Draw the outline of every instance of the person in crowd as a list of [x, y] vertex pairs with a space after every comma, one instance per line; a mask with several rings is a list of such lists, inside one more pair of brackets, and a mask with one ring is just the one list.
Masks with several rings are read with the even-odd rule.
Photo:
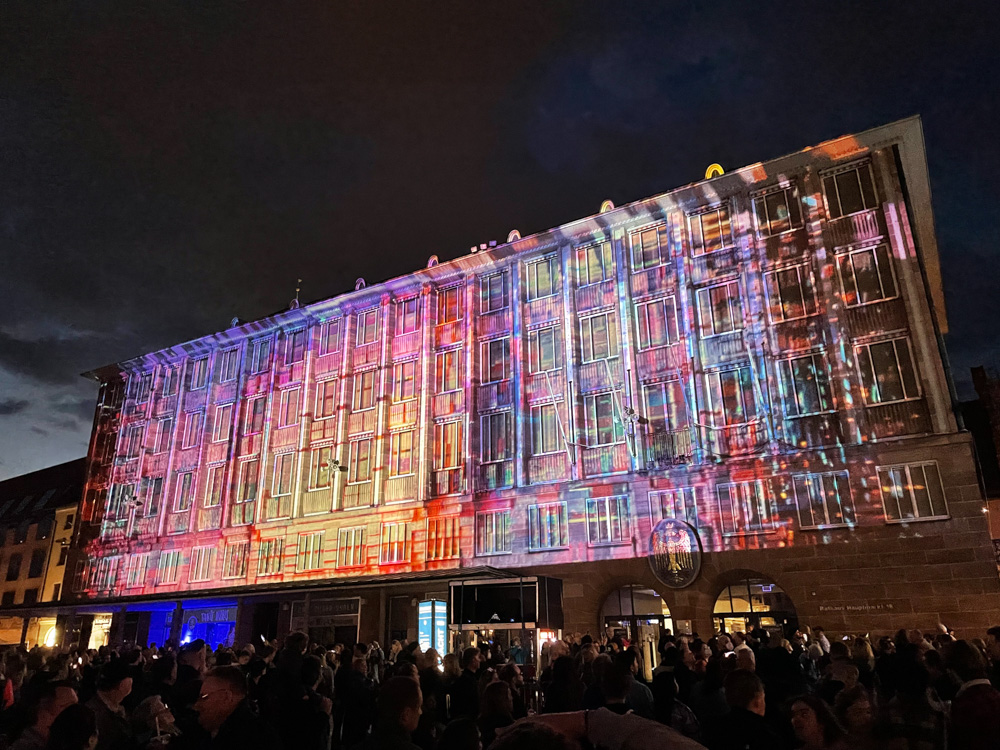
[[461, 675], [462, 671], [461, 662], [461, 657], [455, 653], [448, 653], [442, 659], [442, 676], [445, 683], [446, 687], [450, 687]]
[[132, 750], [134, 743], [132, 728], [123, 703], [132, 690], [132, 679], [128, 665], [121, 658], [107, 662], [101, 667], [97, 682], [97, 694], [87, 702], [87, 706], [94, 712], [99, 736], [97, 750]]
[[520, 666], [515, 663], [510, 663], [502, 667], [498, 675], [500, 679], [507, 684], [510, 690], [512, 698], [512, 714], [515, 719], [524, 718], [527, 714], [527, 708], [524, 693], [524, 681], [522, 672]]
[[797, 698], [792, 702], [790, 712], [792, 728], [799, 743], [800, 750], [847, 750], [846, 733], [837, 721], [828, 704], [816, 695], [805, 695]]
[[240, 669], [234, 666], [216, 667], [206, 674], [201, 690], [195, 705], [199, 726], [209, 735], [206, 750], [246, 750], [250, 748], [282, 748], [279, 737], [272, 727], [253, 712], [247, 700], [246, 678]]
[[890, 750], [945, 750], [947, 746], [947, 709], [930, 694], [930, 676], [920, 660], [919, 647], [906, 641], [898, 651], [895, 665], [896, 693], [886, 706], [878, 732], [879, 737], [887, 743]]
[[509, 657], [510, 661], [519, 666], [523, 666], [526, 658], [526, 653], [523, 647], [522, 647], [520, 638], [514, 637], [511, 642], [511, 646], [509, 652]]
[[603, 670], [600, 686], [603, 697], [603, 707], [612, 712], [621, 715], [632, 711], [627, 702], [634, 679], [631, 671], [624, 660], [620, 659], [614, 661]]
[[98, 731], [96, 718], [94, 712], [87, 706], [80, 704], [72, 704], [64, 709], [51, 724], [45, 750], [94, 750], [98, 744]]
[[787, 744], [771, 727], [764, 717], [766, 709], [765, 687], [759, 677], [752, 671], [736, 669], [728, 674], [724, 682], [725, 698], [730, 710], [725, 719], [712, 726], [706, 726], [706, 740], [709, 750], [786, 750]]
[[358, 745], [365, 750], [421, 750], [411, 740], [411, 736], [418, 726], [423, 701], [419, 686], [415, 680], [404, 677], [392, 677], [385, 682], [378, 694], [376, 715], [370, 735]]
[[669, 672], [661, 672], [654, 677], [651, 689], [654, 700], [654, 718], [659, 722], [674, 729], [685, 736], [700, 742], [701, 735], [699, 723], [693, 711], [678, 698], [679, 687], [673, 673]]
[[479, 713], [479, 697], [477, 673], [481, 663], [481, 653], [478, 648], [470, 647], [462, 651], [461, 662], [462, 672], [450, 687], [448, 693], [450, 697], [450, 719], [464, 717], [475, 719]]
[[515, 720], [513, 713], [513, 700], [508, 682], [498, 681], [489, 684], [483, 694], [481, 709], [477, 722], [484, 746], [489, 747], [496, 737], [498, 729], [511, 725]]
[[147, 747], [158, 738], [170, 738], [179, 736], [181, 733], [175, 722], [175, 717], [159, 695], [153, 695], [144, 699], [138, 704], [131, 717], [133, 732], [137, 746], [142, 749]]
[[633, 677], [630, 687], [628, 702], [629, 708], [640, 716], [651, 719], [654, 714], [654, 705], [652, 692], [648, 686], [637, 678], [641, 671], [641, 662], [638, 654], [635, 649], [629, 648], [616, 657], [615, 661], [625, 666], [631, 673]]
[[56, 718], [67, 708], [78, 703], [78, 698], [75, 689], [67, 682], [50, 682], [43, 687], [38, 698], [32, 714], [31, 724], [23, 730], [20, 736], [11, 746], [11, 750], [43, 750], [48, 741], [50, 729]]
[[342, 720], [341, 740], [345, 747], [360, 743], [364, 738], [372, 722], [375, 710], [376, 688], [368, 676], [367, 649], [363, 644], [358, 644], [352, 652], [346, 649], [341, 656], [349, 660], [347, 668], [342, 667], [338, 672], [338, 678], [343, 672], [343, 677], [337, 686], [336, 693], [343, 713]]
[[586, 688], [579, 676], [576, 663], [572, 657], [565, 655], [557, 658], [552, 665], [551, 680], [544, 690], [544, 711], [548, 713], [557, 713], [578, 710], [583, 707], [583, 695]]
[[951, 703], [951, 729], [948, 746], [956, 750], [984, 750], [1000, 746], [1000, 691], [993, 687], [988, 678], [987, 664], [979, 651], [967, 641], [961, 640], [948, 644], [946, 653], [948, 665], [962, 682]]
[[847, 741], [849, 746], [858, 750], [874, 750], [876, 743], [874, 735], [875, 719], [874, 710], [869, 693], [863, 685], [858, 685], [851, 689], [842, 691], [838, 694], [835, 705], [835, 714], [838, 721], [847, 734]]
[[476, 722], [470, 719], [463, 718], [454, 720], [445, 727], [435, 750], [482, 750], [489, 747], [482, 739], [480, 731]]

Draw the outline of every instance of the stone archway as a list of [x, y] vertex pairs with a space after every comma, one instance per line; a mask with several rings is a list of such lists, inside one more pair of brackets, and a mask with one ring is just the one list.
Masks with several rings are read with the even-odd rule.
[[716, 577], [713, 601], [713, 628], [715, 632], [751, 631], [759, 628], [785, 637], [789, 630], [797, 627], [798, 619], [795, 604], [785, 590], [771, 577], [754, 570], [728, 570]]
[[667, 603], [657, 591], [642, 584], [628, 584], [612, 590], [603, 601], [600, 613], [602, 631], [610, 638], [616, 638], [631, 645], [639, 645], [644, 657], [644, 669], [647, 679], [652, 679], [652, 671], [659, 663], [659, 650], [661, 639], [668, 630], [673, 631], [673, 619]]

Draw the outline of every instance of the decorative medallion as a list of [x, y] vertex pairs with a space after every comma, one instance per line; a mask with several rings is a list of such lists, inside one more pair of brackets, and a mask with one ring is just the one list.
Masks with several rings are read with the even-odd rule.
[[700, 573], [702, 558], [702, 545], [697, 530], [688, 523], [672, 518], [667, 518], [660, 521], [653, 529], [650, 541], [649, 564], [654, 574], [660, 582], [672, 589], [682, 589], [692, 584]]

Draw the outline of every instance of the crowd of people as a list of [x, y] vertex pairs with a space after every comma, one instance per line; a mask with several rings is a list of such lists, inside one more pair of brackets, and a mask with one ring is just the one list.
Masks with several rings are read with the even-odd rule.
[[211, 649], [201, 640], [174, 647], [109, 650], [10, 649], [3, 653], [0, 686], [0, 747], [12, 750], [246, 750], [257, 747], [290, 750], [522, 750], [686, 748], [717, 750], [946, 750], [1000, 749], [1000, 630], [997, 626], [980, 639], [956, 640], [952, 634], [900, 630], [894, 637], [845, 636], [832, 639], [820, 628], [781, 635], [764, 631], [715, 635], [709, 639], [665, 634], [660, 639], [655, 669], [644, 660], [650, 644], [633, 644], [622, 637], [576, 635], [544, 644], [539, 673], [518, 642], [505, 650], [490, 642], [442, 656], [415, 643], [315, 645], [305, 633], [291, 633], [279, 644]]

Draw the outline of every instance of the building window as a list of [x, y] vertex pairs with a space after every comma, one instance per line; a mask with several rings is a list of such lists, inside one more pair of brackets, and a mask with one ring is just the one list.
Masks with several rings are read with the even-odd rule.
[[865, 402], [870, 405], [894, 403], [920, 397], [920, 391], [909, 343], [907, 337], [859, 345], [855, 345], [855, 350]]
[[375, 380], [377, 372], [374, 368], [355, 373], [354, 384], [353, 411], [358, 412], [374, 408], [375, 404]]
[[785, 417], [795, 417], [832, 411], [834, 406], [825, 359], [821, 352], [777, 361], [777, 366]]
[[230, 542], [225, 547], [222, 574], [222, 579], [241, 579], [246, 577], [247, 572], [250, 544], [246, 541]]
[[717, 492], [720, 506], [723, 534], [732, 534], [751, 533], [770, 530], [773, 526], [771, 499], [763, 481], [758, 480], [746, 482], [718, 485]]
[[608, 393], [587, 395], [584, 400], [586, 424], [587, 447], [593, 447], [611, 445], [624, 442], [624, 433], [621, 421], [617, 418], [614, 394]]
[[551, 296], [558, 294], [559, 264], [559, 256], [553, 254], [539, 260], [525, 264], [525, 270], [527, 290], [527, 300], [530, 301]]
[[292, 486], [294, 459], [294, 453], [286, 453], [275, 456], [274, 471], [272, 487], [272, 496], [275, 497], [290, 495], [292, 491]]
[[393, 365], [393, 402], [398, 403], [415, 399], [416, 397], [416, 388], [417, 360], [409, 360], [402, 362], [398, 362]]
[[164, 479], [159, 477], [148, 479], [145, 505], [143, 515], [148, 518], [154, 517], [158, 515], [163, 492]]
[[528, 521], [529, 551], [538, 551], [565, 547], [569, 545], [566, 502], [559, 502], [541, 505], [529, 505], [528, 510]]
[[445, 393], [459, 390], [461, 353], [461, 349], [453, 349], [448, 351], [438, 352], [436, 356], [436, 379], [437, 393]]
[[208, 477], [204, 502], [204, 508], [211, 508], [220, 506], [222, 503], [225, 481], [225, 465], [219, 465], [209, 468]]
[[691, 233], [692, 254], [696, 256], [719, 250], [732, 244], [732, 236], [728, 206], [721, 206], [689, 217]]
[[501, 511], [480, 512], [476, 514], [476, 555], [480, 556], [500, 554], [508, 554], [512, 552], [511, 515], [510, 510], [499, 510]]
[[462, 464], [463, 444], [463, 421], [451, 421], [435, 424], [435, 439], [433, 469], [437, 471], [460, 468]]
[[179, 575], [181, 556], [181, 550], [171, 550], [169, 551], [161, 551], [158, 561], [157, 572], [157, 585], [165, 585], [176, 584], [179, 579]]
[[15, 601], [15, 591], [5, 591], [0, 598], [0, 606], [13, 606]]
[[254, 509], [258, 491], [259, 462], [256, 458], [245, 462], [241, 465], [238, 492], [232, 507], [232, 525], [236, 526], [252, 523], [254, 519]]
[[651, 492], [650, 497], [651, 506], [658, 509], [662, 519], [674, 519], [686, 522], [694, 528], [698, 529], [697, 488], [692, 486]]
[[116, 557], [109, 557], [98, 560], [91, 570], [91, 579], [90, 584], [91, 588], [102, 591], [110, 590], [114, 588], [117, 580], [118, 569], [120, 558]]
[[632, 249], [632, 262], [634, 271], [639, 271], [663, 265], [669, 262], [670, 256], [665, 223], [659, 225], [631, 233], [630, 238]]
[[585, 363], [613, 358], [619, 356], [616, 329], [613, 313], [608, 312], [586, 317], [580, 320], [581, 329], [582, 361]]
[[631, 538], [629, 527], [629, 512], [627, 495], [613, 497], [591, 498], [587, 501], [588, 538], [591, 545], [608, 544], [615, 544], [629, 542]]
[[136, 397], [137, 404], [144, 404], [148, 402], [150, 396], [152, 381], [152, 373], [144, 373], [139, 376], [138, 385], [138, 391]]
[[148, 567], [149, 557], [149, 553], [129, 554], [126, 576], [126, 588], [138, 588], [144, 586]]
[[245, 434], [249, 435], [261, 433], [263, 430], [266, 408], [266, 396], [261, 396], [248, 400], [247, 404], [246, 413]]
[[33, 589], [27, 589], [24, 591], [23, 604], [29, 605], [32, 604], [36, 604], [38, 600], [39, 589], [35, 588]]
[[429, 518], [427, 522], [427, 530], [425, 546], [425, 558], [430, 561], [456, 559], [460, 557], [460, 518], [456, 516], [439, 518]]
[[[22, 520], [15, 528], [14, 536], [13, 540], [14, 544], [21, 544], [27, 541], [30, 524], [30, 520]], [[120, 487], [120, 491], [118, 495], [118, 505], [120, 506], [134, 499], [135, 489], [135, 484], [128, 484]]]
[[806, 265], [796, 265], [765, 274], [770, 319], [772, 323], [793, 320], [817, 314], [816, 298], [811, 276]]
[[395, 302], [395, 335], [401, 335], [414, 332], [419, 328], [419, 298], [414, 297]]
[[303, 361], [305, 356], [306, 337], [307, 333], [305, 329], [300, 329], [286, 334], [284, 362], [286, 366], [295, 364]]
[[278, 427], [281, 428], [298, 424], [299, 420], [299, 412], [300, 388], [296, 387], [283, 390], [280, 394], [279, 411], [279, 420]]
[[864, 248], [836, 256], [843, 292], [843, 301], [848, 306], [858, 306], [875, 302], [896, 298], [898, 293], [893, 271], [892, 257], [886, 245], [880, 245], [873, 248]]
[[260, 540], [257, 575], [261, 577], [276, 575], [282, 573], [283, 551], [284, 540], [281, 538], [272, 538]]
[[615, 275], [615, 266], [612, 246], [608, 241], [598, 244], [576, 249], [577, 277], [578, 286], [583, 287], [613, 279]]
[[371, 437], [350, 441], [350, 451], [348, 483], [352, 484], [370, 482], [372, 469], [371, 464]]
[[392, 564], [409, 562], [409, 546], [408, 523], [382, 523], [379, 564]]
[[179, 475], [174, 507], [174, 512], [185, 512], [189, 510], [191, 506], [191, 502], [194, 489], [194, 478], [195, 476], [193, 472], [184, 472]]
[[209, 546], [196, 547], [192, 550], [189, 577], [189, 582], [202, 582], [211, 580], [212, 576], [212, 559], [213, 547]]
[[877, 199], [870, 164], [866, 164], [822, 177], [830, 218], [833, 219], [877, 207]]
[[154, 453], [161, 454], [169, 450], [173, 427], [173, 418], [158, 419], [156, 437], [154, 447]]
[[66, 566], [65, 565], [68, 560], [69, 550], [69, 546], [64, 546], [60, 548], [57, 564], [58, 567]]
[[28, 579], [32, 579], [41, 577], [44, 571], [45, 563], [47, 555], [47, 549], [36, 549], [32, 551], [29, 563], [28, 575]]
[[310, 490], [327, 489], [331, 487], [334, 469], [333, 446], [327, 445], [313, 448], [311, 452], [310, 469]]
[[222, 351], [220, 355], [219, 378], [219, 382], [223, 383], [232, 381], [236, 379], [238, 370], [239, 351], [236, 347]]
[[357, 345], [360, 346], [371, 344], [378, 340], [378, 320], [379, 308], [372, 308], [358, 313]]
[[456, 286], [438, 291], [438, 325], [458, 321], [461, 317], [461, 287]]
[[927, 462], [877, 468], [882, 495], [885, 517], [888, 522], [903, 522], [947, 518], [949, 514], [937, 462]]
[[508, 460], [510, 456], [509, 446], [511, 445], [510, 436], [511, 414], [508, 410], [490, 414], [482, 415], [480, 419], [481, 433], [481, 463], [488, 463]]
[[251, 374], [258, 374], [267, 371], [270, 366], [271, 339], [269, 338], [255, 340], [252, 344], [251, 369]]
[[[66, 519], [63, 525], [63, 530], [72, 530], [74, 525], [75, 517], [72, 513], [66, 516]], [[4, 540], [3, 539], [4, 534], [0, 531], [0, 546], [2, 546]]]
[[364, 527], [352, 527], [350, 528], [340, 528], [338, 535], [338, 545], [337, 568], [359, 567], [365, 564], [363, 538], [364, 540]]
[[732, 332], [743, 328], [743, 321], [741, 300], [738, 281], [734, 280], [726, 283], [697, 290], [697, 297], [700, 319], [702, 336], [705, 337]]
[[796, 191], [790, 187], [762, 195], [754, 198], [753, 203], [758, 235], [762, 237], [777, 235], [802, 225], [801, 212]]
[[678, 342], [678, 332], [675, 299], [671, 296], [664, 298], [642, 303], [636, 305], [638, 328], [639, 349], [642, 350], [669, 345]]
[[338, 380], [325, 380], [317, 383], [315, 414], [315, 419], [326, 419], [334, 416], [336, 407], [336, 389]]
[[560, 436], [559, 418], [556, 403], [530, 406], [530, 416], [532, 440], [532, 455], [537, 456], [558, 452], [562, 450]]
[[189, 390], [196, 390], [205, 387], [207, 382], [208, 362], [208, 358], [204, 357], [190, 362], [189, 367]]
[[177, 391], [178, 381], [178, 369], [174, 367], [165, 367], [163, 370], [163, 380], [162, 393], [163, 397], [167, 397], [175, 395]]
[[509, 378], [510, 338], [507, 337], [483, 342], [481, 349], [481, 383], [487, 383], [498, 382]]
[[228, 439], [231, 428], [232, 414], [234, 406], [231, 402], [226, 404], [221, 404], [216, 407], [215, 422], [213, 432], [213, 442], [224, 442]]
[[558, 326], [550, 326], [530, 331], [528, 335], [529, 373], [534, 374], [553, 371], [558, 368], [560, 360], [558, 353]]
[[801, 529], [813, 529], [848, 525], [853, 517], [848, 471], [795, 475], [792, 481]]
[[506, 308], [508, 304], [506, 278], [506, 274], [503, 272], [480, 278], [480, 313], [487, 313]]
[[323, 565], [323, 549], [324, 531], [300, 534], [298, 538], [297, 555], [297, 570], [301, 572], [321, 569]]
[[184, 430], [182, 440], [182, 448], [184, 449], [196, 446], [200, 441], [202, 428], [203, 412], [201, 411], [185, 412], [184, 421]]
[[414, 471], [413, 449], [414, 429], [401, 432], [395, 432], [390, 435], [389, 475], [393, 477], [413, 475]]
[[325, 356], [339, 351], [341, 347], [342, 327], [342, 319], [339, 318], [323, 323], [320, 329], [320, 334], [319, 352], [320, 356]]
[[135, 458], [139, 456], [142, 440], [143, 427], [141, 426], [133, 426], [128, 428], [124, 447], [124, 456], [127, 458]]
[[753, 376], [750, 368], [746, 366], [729, 370], [706, 373], [706, 393], [714, 427], [744, 424], [754, 421], [758, 415], [753, 385]]

